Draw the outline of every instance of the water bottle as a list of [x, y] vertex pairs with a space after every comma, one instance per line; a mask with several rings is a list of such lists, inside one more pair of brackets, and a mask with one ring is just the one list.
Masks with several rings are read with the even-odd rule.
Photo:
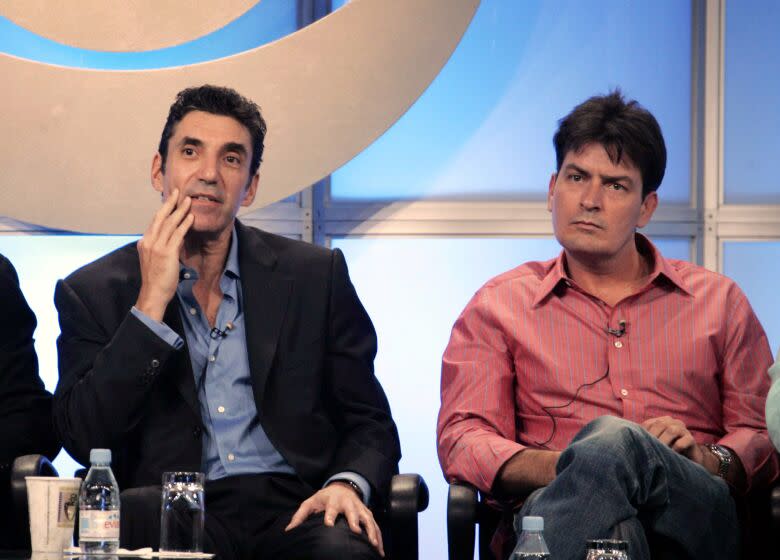
[[115, 553], [119, 547], [120, 497], [119, 487], [111, 469], [111, 451], [107, 449], [92, 449], [90, 453], [90, 460], [91, 466], [81, 486], [79, 497], [79, 543], [81, 551], [85, 553]]
[[518, 537], [517, 544], [511, 556], [511, 560], [522, 560], [526, 559], [537, 560], [549, 560], [550, 556], [548, 548], [543, 537], [544, 521], [542, 517], [532, 516], [526, 516], [522, 518], [522, 530]]

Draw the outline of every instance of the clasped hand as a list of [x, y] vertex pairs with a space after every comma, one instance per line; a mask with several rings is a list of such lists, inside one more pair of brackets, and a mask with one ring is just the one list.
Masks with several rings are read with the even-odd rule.
[[685, 424], [681, 421], [675, 418], [668, 416], [663, 416], [645, 420], [642, 425], [648, 432], [670, 448], [686, 457], [694, 462], [707, 468], [704, 454], [701, 447], [697, 443]]

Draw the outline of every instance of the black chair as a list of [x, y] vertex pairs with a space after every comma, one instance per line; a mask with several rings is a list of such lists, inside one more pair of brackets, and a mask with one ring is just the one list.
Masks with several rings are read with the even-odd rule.
[[429, 492], [423, 477], [417, 474], [400, 474], [394, 476], [391, 483], [389, 506], [387, 514], [392, 537], [391, 544], [391, 549], [387, 551], [390, 558], [397, 560], [417, 560], [419, 556], [418, 519], [418, 514], [428, 508], [429, 498]]
[[[385, 544], [386, 557], [391, 560], [415, 560], [419, 559], [418, 535], [418, 514], [427, 508], [429, 500], [428, 488], [422, 477], [417, 474], [399, 474], [392, 478], [387, 510], [377, 512], [377, 521], [389, 531]], [[159, 498], [160, 488], [156, 486], [145, 486], [122, 491], [121, 500], [123, 513], [142, 520], [150, 515], [159, 514]], [[148, 546], [149, 542], [148, 527], [133, 527], [127, 524], [120, 524], [120, 543], [126, 547]]]
[[[502, 517], [502, 513], [486, 504], [478, 490], [466, 483], [456, 482], [449, 485], [447, 512], [448, 560], [473, 560], [475, 545], [475, 528], [479, 526], [478, 556], [480, 560], [496, 560], [489, 547], [493, 535]], [[745, 528], [743, 539], [743, 557], [777, 557], [780, 553], [780, 482], [767, 491], [757, 492], [738, 500], [738, 512]]]
[[0, 545], [3, 549], [4, 554], [14, 551], [27, 554], [30, 550], [30, 532], [27, 495], [25, 476], [58, 476], [57, 471], [48, 459], [41, 455], [25, 455], [8, 462], [0, 463], [0, 521]]
[[480, 498], [480, 494], [477, 489], [466, 483], [456, 482], [449, 484], [447, 510], [447, 524], [448, 556], [449, 560], [473, 560], [475, 547], [475, 532], [478, 526], [479, 544], [478, 542], [479, 560], [496, 560], [489, 547], [493, 535], [498, 526], [502, 515], [500, 511], [489, 506]]

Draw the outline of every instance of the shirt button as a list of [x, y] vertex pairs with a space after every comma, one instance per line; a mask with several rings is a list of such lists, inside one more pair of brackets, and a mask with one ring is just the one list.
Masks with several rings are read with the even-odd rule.
[[628, 396], [628, 390], [622, 388], [620, 392], [623, 397]]
[[189, 272], [185, 272], [183, 276], [185, 279], [189, 279], [191, 278], [191, 274]]
[[619, 349], [623, 347], [623, 345], [622, 341], [618, 340], [614, 342], [614, 346]]
[[160, 363], [158, 359], [152, 359], [151, 362], [151, 367], [154, 368], [158, 368], [160, 364]]
[[210, 355], [208, 359], [210, 363], [211, 361], [212, 363], [216, 361], [216, 356], [214, 355]]
[[189, 313], [192, 315], [196, 315], [197, 313], [197, 309], [193, 307], [192, 306], [189, 310]]
[[217, 409], [218, 412], [220, 413], [224, 413], [225, 411], [225, 407], [223, 406], [219, 406]]
[[233, 461], [235, 460], [235, 455], [233, 453], [229, 453], [227, 456], [228, 460], [232, 462]]

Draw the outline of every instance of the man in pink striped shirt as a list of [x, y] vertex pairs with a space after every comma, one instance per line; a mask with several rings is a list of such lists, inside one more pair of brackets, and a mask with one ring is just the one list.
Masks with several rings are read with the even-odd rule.
[[763, 330], [742, 291], [729, 279], [687, 262], [664, 258], [649, 240], [635, 231], [648, 223], [658, 204], [657, 190], [665, 172], [666, 150], [659, 124], [647, 110], [615, 93], [586, 100], [561, 121], [554, 138], [558, 166], [549, 183], [548, 202], [556, 237], [564, 249], [555, 260], [526, 263], [489, 281], [477, 292], [455, 323], [442, 365], [442, 403], [438, 424], [439, 458], [447, 480], [466, 481], [502, 502], [524, 500], [521, 515], [542, 515], [553, 559], [583, 559], [586, 539], [614, 537], [628, 539], [631, 558], [735, 558], [738, 553], [739, 528], [730, 488], [738, 493], [766, 485], [778, 476], [778, 457], [767, 435], [764, 412], [772, 356]]

